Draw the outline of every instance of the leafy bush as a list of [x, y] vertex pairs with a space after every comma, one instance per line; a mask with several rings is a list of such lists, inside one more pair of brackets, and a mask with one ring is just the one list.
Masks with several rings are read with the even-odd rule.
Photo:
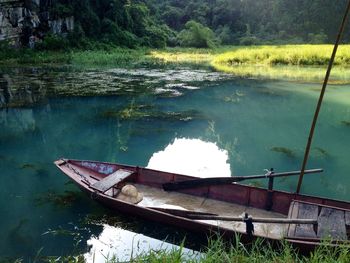
[[322, 31], [321, 32], [317, 34], [309, 33], [308, 36], [308, 42], [312, 44], [322, 44], [326, 43], [327, 39], [327, 35]]
[[226, 45], [231, 44], [234, 42], [232, 37], [233, 35], [230, 29], [226, 24], [225, 26], [220, 26], [216, 32], [216, 33], [221, 43], [222, 44]]
[[15, 58], [19, 55], [17, 54], [18, 52], [12, 46], [11, 48], [10, 42], [7, 40], [4, 40], [0, 41], [0, 60], [11, 59]]
[[257, 37], [253, 36], [246, 36], [241, 38], [240, 39], [239, 44], [243, 46], [257, 45], [261, 42], [260, 41]]
[[50, 34], [48, 35], [46, 35], [41, 43], [37, 43], [36, 46], [37, 49], [44, 50], [42, 49], [49, 50], [67, 50], [69, 47], [69, 42], [67, 38], [61, 36]]
[[185, 26], [185, 29], [180, 32], [178, 36], [179, 45], [187, 47], [206, 48], [212, 48], [216, 46], [216, 41], [214, 33], [210, 28], [206, 27], [199, 23], [192, 20], [188, 22], [187, 22]]
[[173, 32], [166, 26], [157, 26], [153, 25], [146, 28], [146, 33], [147, 31], [146, 38], [147, 39], [144, 44], [144, 45], [149, 46], [155, 48], [162, 48], [166, 47], [167, 41], [169, 39], [169, 35], [173, 34]]
[[71, 16], [73, 15], [73, 7], [70, 5], [64, 4], [66, 5], [59, 3], [54, 3], [53, 7], [50, 10], [50, 15], [54, 18], [59, 18]]
[[118, 29], [116, 37], [116, 41], [115, 43], [120, 46], [131, 48], [137, 47], [139, 42], [138, 38], [132, 33], [128, 31]]
[[75, 23], [73, 32], [68, 33], [67, 39], [68, 39], [71, 46], [76, 48], [80, 48], [81, 46], [82, 39], [86, 38], [85, 37], [85, 34], [80, 24], [79, 23]]

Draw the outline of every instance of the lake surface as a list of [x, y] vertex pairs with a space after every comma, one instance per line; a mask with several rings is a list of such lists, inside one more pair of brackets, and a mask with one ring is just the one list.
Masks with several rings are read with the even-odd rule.
[[[135, 233], [141, 241], [156, 247], [165, 239], [171, 243], [180, 243], [186, 234], [180, 230], [164, 227], [126, 216], [115, 214], [99, 206], [83, 194], [62, 174], [52, 165], [53, 161], [61, 157], [116, 162], [207, 176], [263, 174], [263, 169], [272, 167], [277, 171], [300, 170], [302, 159], [311, 121], [318, 97], [319, 84], [236, 78], [227, 75], [199, 70], [180, 69], [176, 70], [146, 69], [132, 70], [106, 69], [36, 68], [4, 69], [0, 71], [8, 86], [24, 90], [29, 106], [18, 108], [0, 109], [0, 166], [1, 170], [0, 199], [0, 258], [23, 258], [52, 255], [83, 254], [90, 259], [97, 239], [106, 244], [106, 229], [113, 232], [108, 240], [111, 244], [115, 243], [112, 237], [123, 239], [123, 235]], [[302, 188], [303, 193], [350, 201], [350, 164], [349, 159], [350, 137], [350, 85], [331, 85], [327, 91], [317, 127], [309, 161], [308, 168], [324, 168], [324, 173], [305, 176]], [[275, 189], [295, 191], [297, 178], [275, 179]], [[268, 182], [261, 180], [249, 182], [257, 186], [265, 187]], [[130, 252], [118, 250], [112, 250], [121, 256]], [[196, 236], [190, 235], [188, 241], [194, 243]], [[99, 90], [99, 96], [88, 96]], [[77, 94], [84, 94], [79, 97], [71, 97]]]

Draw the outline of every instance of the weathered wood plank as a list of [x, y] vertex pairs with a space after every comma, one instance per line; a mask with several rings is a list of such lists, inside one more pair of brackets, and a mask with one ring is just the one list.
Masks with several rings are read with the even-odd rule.
[[345, 215], [344, 211], [328, 208], [323, 207], [318, 218], [318, 227], [317, 236], [320, 238], [328, 237], [340, 239], [347, 239], [345, 221]]
[[[190, 188], [206, 186], [226, 184], [230, 184], [234, 182], [239, 182], [241, 181], [262, 178], [272, 178], [277, 177], [290, 176], [299, 175], [301, 171], [290, 171], [292, 172], [270, 173], [262, 175], [239, 176], [226, 177], [222, 177], [204, 178], [188, 180], [171, 182], [163, 184], [163, 189], [167, 191], [171, 191]], [[306, 174], [323, 172], [323, 169], [313, 169], [309, 170], [305, 170], [304, 173]]]
[[[316, 219], [317, 221], [318, 216], [318, 212], [319, 208], [318, 205], [299, 203], [298, 216], [298, 218], [303, 219]], [[299, 225], [296, 225], [295, 234], [296, 237], [316, 237], [316, 234], [313, 225], [308, 225], [303, 224]]]
[[349, 226], [350, 228], [350, 212], [348, 211], [346, 211], [345, 214], [345, 222], [346, 226]]
[[[293, 219], [298, 217], [299, 203], [295, 201], [293, 201], [290, 206], [288, 216], [288, 218], [292, 218]], [[294, 237], [295, 235], [296, 224], [290, 224], [288, 228], [287, 236], [290, 237]]]
[[124, 179], [134, 173], [132, 171], [121, 169], [120, 169], [115, 172], [107, 176], [101, 180], [91, 185], [91, 189], [92, 188], [100, 192], [105, 192]]

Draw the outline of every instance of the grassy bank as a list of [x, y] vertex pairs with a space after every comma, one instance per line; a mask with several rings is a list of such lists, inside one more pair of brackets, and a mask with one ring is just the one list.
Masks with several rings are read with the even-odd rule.
[[[208, 246], [201, 254], [185, 255], [182, 250], [182, 247], [168, 251], [151, 251], [130, 260], [130, 262], [172, 262], [177, 263], [185, 262], [196, 263], [241, 262], [269, 262], [273, 263], [280, 262], [297, 262], [301, 263], [306, 262], [316, 263], [321, 262], [329, 262], [346, 263], [350, 262], [349, 254], [350, 252], [349, 247], [332, 248], [320, 247], [309, 256], [301, 256], [286, 243], [282, 244], [279, 249], [274, 249], [270, 246], [261, 240], [258, 240], [250, 247], [245, 246], [238, 241], [229, 245], [225, 243], [220, 239], [210, 241]], [[113, 257], [107, 260], [108, 263], [115, 263], [119, 261]]]
[[[82, 51], [78, 50], [62, 51], [5, 50], [0, 50], [0, 65], [8, 66], [54, 64], [67, 64], [77, 66], [102, 66], [125, 67], [166, 67], [189, 66], [212, 68], [217, 71], [225, 72], [242, 77], [253, 77], [275, 79], [286, 79], [302, 81], [322, 82], [333, 46], [329, 45], [283, 45], [281, 46], [252, 46], [248, 47], [230, 46], [211, 49], [178, 48], [160, 49], [136, 49], [116, 48], [104, 50], [96, 50]], [[332, 83], [350, 83], [350, 45], [343, 45], [339, 47], [331, 77]]]
[[[223, 64], [235, 66], [236, 65], [268, 65], [272, 66], [277, 65], [310, 66], [320, 66], [328, 64], [333, 47], [333, 45], [283, 45], [281, 46], [262, 46], [242, 47], [216, 56], [212, 63], [217, 64]], [[350, 45], [341, 45], [337, 52], [337, 56], [333, 65], [346, 66], [350, 65]]]
[[136, 63], [146, 62], [151, 59], [148, 57], [149, 51], [148, 49], [137, 49], [116, 48], [108, 50], [93, 50], [83, 51], [79, 50], [61, 51], [38, 51], [26, 49], [24, 50], [14, 50], [0, 51], [0, 65], [12, 66], [31, 65], [53, 64], [54, 65], [74, 65], [78, 66], [101, 65], [113, 65], [123, 67], [130, 66]]
[[[152, 51], [151, 56], [169, 64], [192, 64], [209, 66], [218, 71], [232, 74], [236, 76], [243, 77], [265, 78], [272, 79], [286, 79], [298, 81], [319, 82], [323, 80], [332, 50], [333, 45], [285, 45], [281, 46], [258, 46], [242, 47], [238, 46], [230, 47], [223, 47], [211, 50], [205, 49], [183, 49]], [[330, 80], [331, 83], [339, 83], [341, 84], [350, 82], [350, 45], [343, 45], [339, 47]]]

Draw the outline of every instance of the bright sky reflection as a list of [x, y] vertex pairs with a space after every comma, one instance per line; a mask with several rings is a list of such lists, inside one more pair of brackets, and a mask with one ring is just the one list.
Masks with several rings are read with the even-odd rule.
[[[98, 237], [91, 237], [86, 243], [91, 246], [90, 251], [83, 255], [87, 263], [103, 263], [113, 258], [119, 262], [127, 262], [139, 255], [147, 252], [151, 250], [155, 251], [160, 249], [167, 250], [178, 248], [178, 246], [139, 234], [116, 227], [110, 226], [104, 223], [103, 230]], [[183, 248], [183, 252], [186, 257], [198, 257], [200, 254], [189, 249]]]
[[150, 159], [147, 168], [195, 176], [198, 177], [231, 177], [231, 172], [228, 157], [228, 152], [219, 148], [215, 143], [203, 141], [199, 139], [179, 138], [175, 138], [174, 142], [168, 145], [164, 150], [154, 153]]

